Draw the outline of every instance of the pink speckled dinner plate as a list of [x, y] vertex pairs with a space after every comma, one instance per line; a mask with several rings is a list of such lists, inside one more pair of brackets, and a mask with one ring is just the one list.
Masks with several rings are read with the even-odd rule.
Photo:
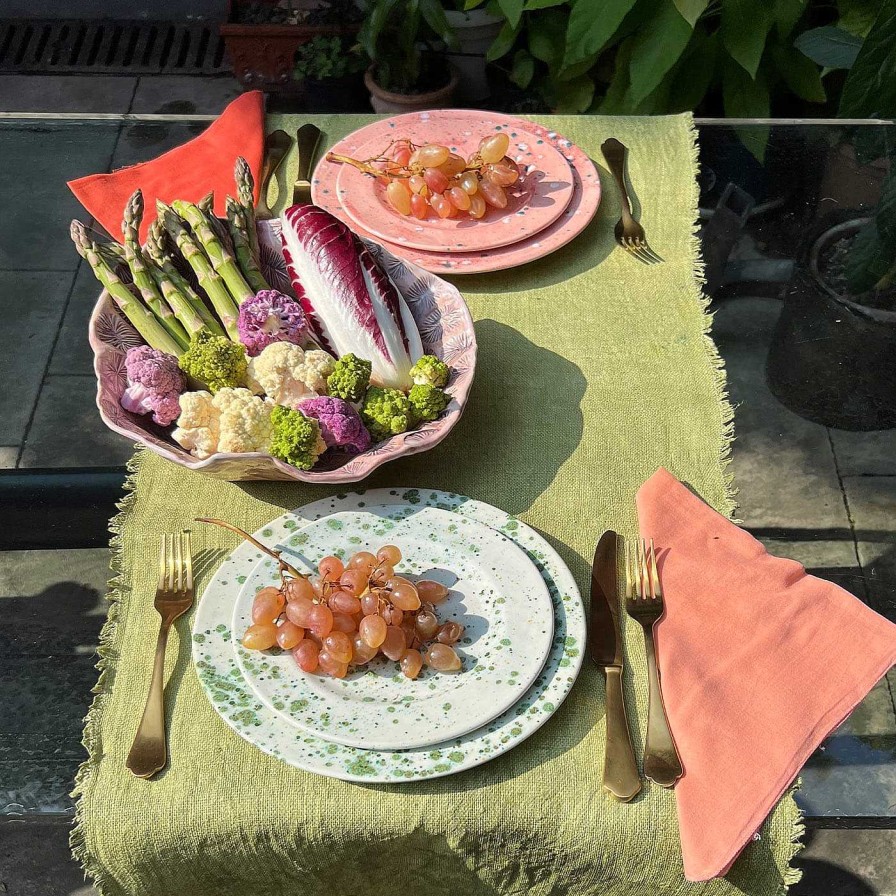
[[[472, 274], [509, 269], [545, 257], [570, 242], [586, 228], [596, 213], [601, 197], [601, 185], [597, 170], [589, 157], [576, 145], [561, 135], [536, 123], [499, 114], [478, 112], [479, 129], [486, 123], [520, 127], [548, 143], [561, 154], [569, 165], [573, 178], [572, 196], [568, 205], [556, 220], [539, 232], [520, 241], [491, 249], [478, 248], [467, 252], [444, 252], [415, 249], [390, 239], [385, 243], [391, 253], [434, 273]], [[315, 203], [346, 223], [359, 235], [373, 239], [373, 234], [350, 217], [340, 201], [337, 191], [338, 166], [321, 161], [315, 170], [312, 182], [313, 196]], [[407, 120], [421, 120], [421, 116], [429, 116], [428, 120], [445, 113], [439, 110], [426, 113], [410, 113], [375, 123], [388, 126], [395, 136], [403, 132]], [[365, 127], [337, 144], [333, 151], [341, 152], [343, 146], [365, 132]]]
[[559, 218], [570, 202], [574, 189], [572, 172], [564, 156], [542, 135], [535, 134], [518, 119], [515, 124], [484, 119], [481, 113], [463, 109], [401, 116], [397, 129], [390, 126], [394, 119], [377, 122], [358, 131], [338, 144], [334, 151], [363, 161], [378, 156], [396, 138], [396, 130], [416, 144], [439, 143], [467, 158], [475, 152], [482, 137], [493, 132], [507, 132], [510, 142], [507, 154], [518, 164], [521, 179], [505, 190], [509, 202], [504, 210], [489, 207], [483, 219], [475, 220], [464, 214], [441, 220], [433, 210], [424, 221], [400, 214], [386, 201], [384, 184], [348, 165], [324, 160], [321, 164], [337, 168], [336, 189], [339, 201], [352, 221], [380, 239], [421, 250], [453, 253], [492, 249], [515, 243], [543, 230]]

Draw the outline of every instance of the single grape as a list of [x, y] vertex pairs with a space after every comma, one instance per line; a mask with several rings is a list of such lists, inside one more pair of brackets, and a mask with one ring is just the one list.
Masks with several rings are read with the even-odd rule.
[[402, 623], [404, 614], [402, 610], [394, 606], [390, 603], [388, 603], [380, 609], [379, 614], [385, 620], [388, 625], [400, 626]]
[[424, 656], [427, 665], [439, 672], [448, 672], [459, 671], [461, 668], [461, 660], [452, 647], [436, 642], [429, 647]]
[[333, 613], [326, 605], [320, 604], [315, 604], [310, 614], [311, 618], [310, 624], [307, 627], [320, 637], [323, 638], [329, 634], [333, 626]]
[[333, 612], [333, 625], [332, 630], [345, 632], [351, 634], [357, 630], [357, 625], [355, 616], [339, 612]]
[[483, 162], [488, 163], [495, 163], [500, 161], [505, 155], [509, 146], [509, 136], [505, 133], [499, 133], [483, 138], [479, 146], [479, 154]]
[[358, 631], [361, 638], [372, 648], [379, 648], [383, 643], [387, 634], [388, 626], [385, 620], [379, 615], [368, 615], [361, 619]]
[[321, 577], [317, 575], [308, 576], [308, 581], [313, 591], [315, 599], [320, 599], [323, 595], [323, 581]]
[[448, 147], [437, 144], [428, 144], [421, 147], [417, 154], [417, 161], [425, 167], [429, 167], [436, 168], [446, 162], [449, 158], [451, 153]]
[[287, 600], [290, 601], [300, 597], [304, 598], [310, 601], [315, 597], [314, 590], [306, 577], [295, 578], [286, 581], [282, 588]]
[[260, 590], [254, 598], [252, 608], [252, 619], [254, 623], [264, 624], [274, 622], [285, 604], [285, 596], [275, 587], [267, 587]]
[[459, 186], [450, 187], [445, 195], [459, 210], [465, 211], [470, 208], [471, 201], [471, 197]]
[[352, 664], [357, 665], [363, 665], [367, 663], [376, 656], [378, 652], [378, 648], [372, 647], [365, 642], [359, 633], [353, 640], [353, 653]]
[[473, 219], [481, 219], [485, 214], [487, 209], [485, 201], [480, 193], [478, 193], [471, 196], [471, 204], [468, 213]]
[[416, 587], [421, 601], [433, 604], [439, 603], [447, 597], [448, 593], [447, 587], [443, 584], [437, 581], [424, 579], [416, 582]]
[[329, 653], [326, 649], [321, 649], [318, 655], [318, 665], [319, 669], [328, 675], [335, 678], [344, 678], [347, 673], [347, 663], [339, 661]]
[[423, 666], [423, 658], [419, 651], [414, 649], [409, 649], [405, 654], [400, 661], [400, 667], [402, 672], [407, 678], [412, 680], [417, 678]]
[[277, 641], [277, 626], [271, 622], [266, 623], [258, 623], [250, 625], [246, 630], [241, 642], [244, 647], [250, 650], [266, 650], [274, 646]]
[[502, 163], [487, 165], [483, 173], [483, 178], [501, 187], [508, 186], [516, 182], [519, 177], [519, 173], [516, 167], [512, 168]]
[[441, 194], [449, 185], [449, 180], [441, 171], [436, 168], [429, 167], [424, 170], [423, 176], [426, 186], [434, 193]]
[[285, 612], [289, 621], [302, 628], [308, 628], [313, 620], [313, 611], [316, 605], [312, 601], [305, 597], [298, 597], [287, 603]]
[[334, 631], [324, 638], [323, 644], [324, 650], [328, 652], [333, 658], [340, 662], [349, 663], [352, 658], [352, 638], [345, 632]]
[[416, 587], [408, 580], [400, 576], [394, 576], [387, 581], [386, 586], [390, 593], [390, 599], [394, 606], [403, 611], [410, 611], [418, 609], [421, 603]]
[[340, 585], [343, 590], [359, 596], [366, 590], [368, 581], [368, 574], [363, 570], [358, 568], [350, 567], [343, 572], [340, 578]]
[[416, 617], [415, 624], [416, 630], [420, 637], [425, 640], [432, 640], [436, 635], [439, 629], [439, 623], [435, 614], [428, 610], [422, 608]]
[[477, 175], [474, 171], [467, 171], [460, 175], [458, 182], [461, 188], [467, 193], [472, 196], [479, 190], [479, 179]]
[[443, 624], [439, 627], [436, 637], [437, 641], [442, 644], [451, 645], [459, 641], [465, 631], [465, 627], [459, 623], [450, 621]]
[[388, 580], [392, 578], [394, 574], [394, 570], [391, 564], [384, 562], [379, 562], [377, 566], [372, 573], [370, 579], [371, 584], [382, 587]]
[[349, 615], [352, 615], [361, 611], [361, 602], [355, 595], [343, 590], [337, 590], [329, 598], [328, 605], [332, 610]]
[[402, 557], [401, 551], [396, 545], [386, 545], [379, 549], [376, 555], [378, 561], [391, 564], [393, 567], [401, 561]]
[[407, 184], [413, 194], [421, 194], [426, 188], [426, 184], [422, 175], [413, 175], [408, 178]]
[[461, 173], [466, 168], [466, 161], [459, 155], [455, 153], [451, 153], [446, 161], [436, 167], [447, 177], [451, 178]]
[[320, 575], [323, 580], [334, 581], [338, 581], [343, 572], [344, 566], [342, 560], [334, 556], [326, 556], [319, 562], [318, 567]]
[[389, 659], [395, 661], [400, 660], [405, 653], [407, 648], [405, 634], [401, 628], [394, 625], [388, 626], [386, 636], [380, 648], [382, 653]]
[[425, 198], [420, 195], [414, 194], [411, 198], [410, 206], [412, 215], [419, 220], [424, 220], [428, 217], [429, 205]]
[[392, 152], [392, 157], [396, 164], [403, 167], [407, 166], [410, 160], [412, 153], [410, 146], [405, 142], [403, 143], [399, 143], [394, 146]]
[[408, 648], [416, 648], [420, 640], [416, 628], [414, 615], [410, 614], [405, 614], [400, 627], [405, 634], [406, 642]]
[[377, 595], [371, 592], [367, 592], [361, 599], [362, 614], [367, 615], [377, 614], [379, 610], [380, 599]]
[[304, 629], [287, 620], [278, 627], [277, 634], [277, 643], [281, 648], [290, 650], [296, 647], [304, 638]]
[[356, 553], [350, 558], [349, 565], [350, 568], [356, 568], [361, 570], [368, 575], [370, 574], [377, 564], [376, 557], [371, 553], [367, 551], [361, 551]]
[[398, 213], [405, 216], [409, 215], [411, 210], [411, 193], [406, 183], [402, 180], [394, 180], [386, 187], [386, 196], [389, 202]]
[[487, 204], [497, 208], [505, 208], [507, 204], [507, 198], [502, 187], [488, 180], [482, 180], [480, 184], [480, 193]]
[[456, 216], [456, 207], [447, 198], [440, 194], [434, 194], [429, 202], [440, 218], [449, 218]]
[[411, 155], [408, 162], [408, 167], [413, 168], [420, 165], [419, 159], [419, 155], [420, 151], [419, 148], [412, 151]]
[[302, 641], [293, 649], [292, 654], [299, 667], [306, 672], [313, 672], [317, 670], [318, 664], [319, 647], [315, 642], [306, 638]]

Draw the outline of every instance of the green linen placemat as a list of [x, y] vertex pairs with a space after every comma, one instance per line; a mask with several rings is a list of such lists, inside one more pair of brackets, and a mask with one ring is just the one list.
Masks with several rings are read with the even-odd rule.
[[[140, 451], [113, 545], [118, 574], [101, 649], [101, 677], [84, 736], [90, 754], [79, 775], [74, 850], [105, 896], [278, 896], [282, 894], [366, 896], [517, 894], [777, 894], [798, 876], [789, 866], [800, 824], [793, 798], [786, 796], [725, 879], [692, 885], [683, 878], [673, 793], [647, 783], [637, 801], [623, 806], [606, 796], [601, 786], [605, 736], [603, 677], [589, 664], [555, 717], [516, 750], [477, 769], [427, 783], [367, 786], [325, 779], [287, 767], [237, 737], [213, 711], [190, 664], [190, 615], [180, 621], [169, 648], [167, 696], [171, 765], [153, 781], [136, 780], [123, 766], [146, 696], [158, 621], [152, 607], [159, 533], [189, 526], [195, 516], [214, 514], [251, 531], [281, 512], [332, 493], [331, 488], [279, 483], [222, 483]], [[473, 312], [480, 352], [476, 380], [465, 415], [447, 441], [425, 454], [387, 465], [361, 486], [426, 487], [460, 492], [503, 508], [545, 533], [569, 564], [586, 597], [593, 543], [605, 528], [635, 532], [635, 490], [663, 464], [723, 513], [734, 509], [723, 466], [732, 431], [721, 363], [707, 334], [709, 323], [698, 283], [696, 143], [690, 116], [659, 118], [556, 117], [540, 120], [578, 143], [599, 163], [601, 141], [613, 134], [631, 148], [630, 172], [652, 245], [667, 261], [648, 268], [614, 246], [612, 231], [620, 206], [610, 176], [601, 168], [604, 196], [596, 219], [579, 239], [547, 258], [519, 269], [456, 279]], [[639, 755], [648, 704], [643, 641], [639, 626], [627, 625], [625, 637], [631, 667], [627, 696]], [[199, 572], [197, 594], [238, 539], [220, 529], [193, 525]], [[331, 143], [372, 118], [368, 116], [315, 116]], [[292, 130], [306, 119], [274, 117], [268, 125]]]

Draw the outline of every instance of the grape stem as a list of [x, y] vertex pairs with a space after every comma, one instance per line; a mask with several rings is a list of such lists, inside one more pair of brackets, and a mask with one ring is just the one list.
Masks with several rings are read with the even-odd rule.
[[301, 573], [283, 559], [280, 551], [269, 548], [257, 540], [251, 535], [238, 527], [219, 519], [211, 518], [195, 518], [194, 521], [216, 525], [229, 530], [239, 535], [260, 550], [276, 560], [279, 565], [279, 574], [284, 581], [284, 573], [288, 573], [292, 578], [309, 578], [306, 574]]
[[[380, 161], [391, 162], [382, 156], [373, 157], [365, 161], [356, 159], [338, 153], [328, 152], [325, 157], [326, 161], [348, 164], [365, 174], [375, 177], [388, 177], [393, 179], [406, 178], [422, 174], [425, 169], [421, 165], [414, 169], [399, 166], [389, 170], [380, 170], [370, 163]], [[469, 159], [461, 173], [480, 169], [484, 165], [478, 152]]]

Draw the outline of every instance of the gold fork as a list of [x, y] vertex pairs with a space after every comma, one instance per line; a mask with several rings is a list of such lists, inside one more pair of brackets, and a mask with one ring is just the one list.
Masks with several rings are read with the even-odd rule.
[[649, 549], [643, 540], [638, 541], [634, 558], [627, 542], [626, 545], [626, 612], [641, 625], [644, 631], [649, 681], [648, 723], [645, 739], [643, 767], [645, 776], [661, 786], [672, 787], [683, 771], [670, 730], [663, 703], [652, 628], [664, 612], [663, 597], [657, 569], [655, 547], [651, 538]]
[[617, 138], [609, 138], [602, 144], [601, 149], [620, 191], [622, 200], [622, 216], [615, 226], [614, 233], [617, 242], [636, 258], [646, 264], [654, 264], [664, 261], [647, 243], [644, 227], [632, 217], [631, 205], [626, 186], [624, 172], [626, 147]]
[[164, 767], [167, 761], [164, 700], [164, 665], [168, 634], [173, 622], [187, 611], [193, 603], [193, 586], [191, 536], [187, 531], [176, 535], [162, 535], [159, 568], [159, 578], [154, 605], [161, 618], [152, 676], [144, 712], [125, 765], [138, 777], [149, 778]]

